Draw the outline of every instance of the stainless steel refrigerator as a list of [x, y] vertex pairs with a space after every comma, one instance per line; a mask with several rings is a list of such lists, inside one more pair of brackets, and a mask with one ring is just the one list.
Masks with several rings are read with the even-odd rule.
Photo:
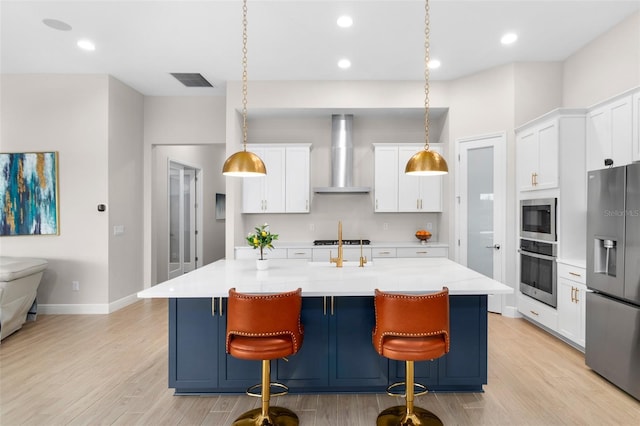
[[634, 163], [630, 165], [588, 172], [587, 251], [587, 287], [593, 291], [586, 294], [586, 333], [585, 354], [586, 364], [602, 376], [636, 398], [640, 400], [640, 163]]

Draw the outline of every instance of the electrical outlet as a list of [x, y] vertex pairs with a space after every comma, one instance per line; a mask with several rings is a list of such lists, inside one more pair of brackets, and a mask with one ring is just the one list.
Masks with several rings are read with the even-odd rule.
[[314, 232], [315, 230], [315, 226], [312, 222], [310, 225], [309, 223], [309, 231]]
[[389, 229], [389, 224], [385, 222], [384, 224], [383, 222], [383, 230], [386, 231]]
[[79, 286], [80, 287], [79, 281], [72, 281], [72, 290], [74, 291], [78, 291], [80, 290]]
[[426, 224], [426, 226], [427, 230], [431, 231], [433, 226], [432, 227], [432, 223], [430, 222]]

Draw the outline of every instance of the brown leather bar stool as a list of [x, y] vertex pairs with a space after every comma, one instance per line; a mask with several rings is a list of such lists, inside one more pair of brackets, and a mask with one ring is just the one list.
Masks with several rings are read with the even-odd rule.
[[[300, 322], [301, 306], [301, 289], [285, 293], [271, 294], [244, 294], [236, 292], [234, 287], [229, 292], [227, 321], [226, 352], [239, 359], [262, 360], [262, 383], [251, 387], [247, 391], [248, 395], [261, 397], [262, 404], [261, 408], [248, 411], [235, 420], [233, 425], [238, 426], [258, 425], [263, 426], [293, 426], [299, 424], [297, 415], [288, 409], [280, 407], [269, 407], [270, 395], [277, 396], [286, 394], [288, 389], [285, 385], [270, 382], [270, 361], [297, 353], [301, 346], [303, 338], [303, 328]], [[282, 388], [282, 392], [271, 394], [271, 386]], [[253, 389], [261, 388], [261, 393], [254, 393]]]
[[[394, 383], [387, 388], [388, 395], [397, 396], [397, 392], [392, 394], [391, 389], [405, 384], [406, 405], [390, 407], [379, 414], [377, 421], [377, 426], [434, 425], [442, 425], [441, 420], [433, 413], [420, 407], [414, 407], [414, 396], [425, 394], [427, 391], [425, 386], [414, 382], [414, 361], [423, 361], [436, 359], [446, 354], [449, 350], [449, 294], [447, 286], [441, 292], [421, 295], [412, 295], [382, 292], [375, 289], [375, 307], [376, 323], [373, 333], [373, 344], [379, 354], [389, 359], [406, 361], [406, 375], [405, 382]], [[415, 386], [423, 390], [415, 394]]]

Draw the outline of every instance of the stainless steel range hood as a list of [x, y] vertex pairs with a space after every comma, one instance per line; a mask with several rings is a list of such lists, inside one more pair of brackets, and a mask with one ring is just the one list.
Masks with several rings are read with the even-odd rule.
[[318, 187], [314, 188], [314, 193], [369, 193], [371, 188], [367, 187], [353, 186], [353, 140], [352, 136], [353, 122], [353, 115], [347, 114], [340, 114], [332, 116], [331, 149], [331, 186], [327, 187]]

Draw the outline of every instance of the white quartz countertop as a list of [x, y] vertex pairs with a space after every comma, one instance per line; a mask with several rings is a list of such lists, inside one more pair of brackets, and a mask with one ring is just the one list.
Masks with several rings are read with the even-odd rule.
[[364, 296], [373, 295], [376, 288], [385, 291], [416, 293], [438, 291], [444, 286], [448, 287], [451, 295], [506, 294], [514, 293], [512, 288], [463, 266], [446, 258], [395, 258], [393, 259], [377, 259], [362, 268], [356, 265], [339, 268], [327, 262], [313, 262], [297, 259], [271, 259], [268, 271], [257, 271], [255, 260], [220, 260], [178, 277], [156, 285], [138, 293], [138, 298], [178, 298], [227, 297], [229, 288], [235, 287], [239, 292], [266, 293], [289, 291], [301, 287], [303, 296], [307, 297], [328, 296]]
[[[371, 241], [370, 244], [363, 245], [364, 248], [382, 248], [405, 247], [413, 248], [422, 247], [432, 248], [441, 247], [449, 247], [448, 243], [442, 243], [435, 241], [430, 241], [424, 244], [416, 239], [411, 241], [387, 242], [383, 242]], [[334, 248], [338, 245], [314, 245], [313, 242], [291, 242], [277, 241], [277, 248], [315, 248], [319, 249], [324, 248]], [[246, 245], [241, 246], [236, 246], [235, 249], [240, 249], [253, 250], [253, 247]], [[344, 248], [360, 248], [360, 245], [343, 245]]]

